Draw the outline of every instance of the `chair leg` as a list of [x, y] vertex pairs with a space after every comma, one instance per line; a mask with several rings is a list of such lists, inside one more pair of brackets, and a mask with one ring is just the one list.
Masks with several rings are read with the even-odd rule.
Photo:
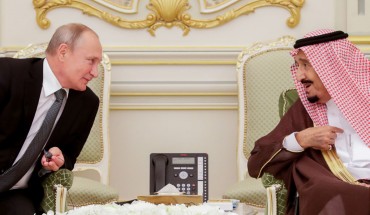
[[66, 203], [67, 191], [68, 193], [67, 188], [66, 188], [61, 185], [55, 185], [56, 192], [55, 193], [55, 210], [56, 214], [60, 213], [64, 213], [66, 210]]
[[298, 215], [299, 215], [299, 197], [298, 192], [295, 199], [295, 213], [293, 214]]

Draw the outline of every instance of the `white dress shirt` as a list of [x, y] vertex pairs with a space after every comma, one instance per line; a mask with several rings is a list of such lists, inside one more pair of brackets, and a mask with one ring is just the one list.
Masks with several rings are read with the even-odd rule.
[[[342, 129], [345, 131], [342, 133], [337, 133], [337, 137], [335, 141], [336, 152], [346, 168], [356, 179], [370, 179], [370, 148], [365, 145], [364, 141], [361, 140], [359, 136], [345, 118], [331, 98], [326, 104], [327, 108], [327, 113], [329, 125], [337, 127]], [[289, 151], [296, 152], [301, 152], [305, 149], [300, 146], [295, 137], [295, 133], [292, 133], [285, 138], [283, 142], [283, 147]]]
[[[32, 141], [40, 128], [44, 119], [45, 119], [47, 113], [49, 109], [56, 99], [54, 93], [62, 88], [60, 84], [52, 71], [45, 57], [43, 64], [43, 84], [36, 112], [28, 134], [24, 143], [13, 165], [21, 158]], [[35, 166], [35, 162], [29, 170], [11, 189], [15, 189], [26, 188], [28, 181]], [[65, 89], [67, 93], [65, 99], [64, 97], [63, 103], [60, 109], [55, 122], [53, 128], [58, 120], [64, 108], [67, 98], [69, 90]]]

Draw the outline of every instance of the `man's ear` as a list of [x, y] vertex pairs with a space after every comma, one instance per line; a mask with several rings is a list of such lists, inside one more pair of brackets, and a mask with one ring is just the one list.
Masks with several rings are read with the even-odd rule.
[[69, 49], [67, 44], [63, 43], [61, 44], [60, 44], [57, 50], [58, 59], [61, 61], [64, 61], [65, 60], [65, 56], [68, 52]]

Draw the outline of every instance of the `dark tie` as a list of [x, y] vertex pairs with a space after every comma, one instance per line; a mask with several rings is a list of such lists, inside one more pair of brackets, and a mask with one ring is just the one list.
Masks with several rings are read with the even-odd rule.
[[11, 167], [5, 172], [0, 176], [0, 193], [8, 190], [16, 184], [26, 173], [37, 159], [41, 152], [49, 136], [57, 116], [60, 108], [63, 102], [64, 97], [66, 93], [64, 89], [61, 89], [55, 92], [56, 100], [52, 105], [48, 111], [44, 120], [39, 130], [32, 141], [22, 157]]

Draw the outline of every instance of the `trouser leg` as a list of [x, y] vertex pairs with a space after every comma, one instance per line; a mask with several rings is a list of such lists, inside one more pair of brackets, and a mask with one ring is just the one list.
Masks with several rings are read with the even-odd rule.
[[28, 194], [26, 190], [21, 189], [17, 189], [15, 190], [11, 190], [4, 192], [0, 194], [0, 206], [1, 214], [4, 215], [33, 215], [36, 211], [33, 203], [31, 198]]

